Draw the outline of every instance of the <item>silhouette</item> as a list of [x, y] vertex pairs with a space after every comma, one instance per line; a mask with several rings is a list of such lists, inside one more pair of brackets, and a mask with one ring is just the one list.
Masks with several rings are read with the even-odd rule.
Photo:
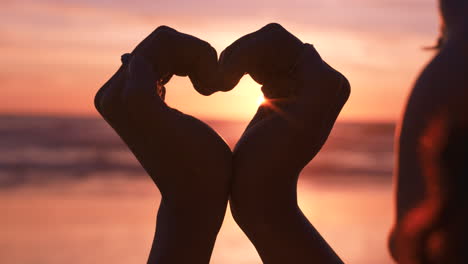
[[[346, 78], [323, 61], [312, 45], [305, 44], [278, 24], [271, 24], [240, 39], [224, 50], [218, 62], [216, 51], [206, 42], [166, 27], [159, 27], [129, 55], [123, 56], [123, 65], [96, 95], [96, 108], [127, 144], [161, 191], [162, 199], [158, 214], [156, 233], [148, 263], [208, 263], [229, 199], [234, 219], [253, 243], [264, 263], [343, 263], [302, 213], [297, 203], [297, 183], [300, 172], [321, 149], [350, 93], [350, 85]], [[443, 35], [439, 42], [440, 50], [418, 79], [410, 97], [399, 130], [397, 145], [397, 217], [390, 239], [390, 251], [399, 264], [434, 263], [468, 263], [467, 239], [468, 201], [465, 192], [467, 170], [465, 162], [468, 157], [468, 120], [466, 113], [468, 74], [468, 22], [466, 16], [468, 2], [461, 0], [442, 0]], [[248, 74], [261, 85], [267, 102], [261, 105], [232, 152], [221, 138], [203, 122], [169, 107], [164, 103], [165, 85], [174, 74], [189, 77], [197, 91], [204, 95], [233, 89], [244, 75]]]
[[217, 52], [206, 42], [165, 27], [160, 27], [138, 45], [131, 55], [123, 57], [124, 64], [117, 72], [98, 92], [95, 99], [96, 108], [126, 143], [158, 187], [162, 195], [162, 199], [157, 216], [157, 224], [155, 236], [148, 263], [208, 263], [219, 230], [223, 221], [227, 205], [232, 171], [232, 152], [226, 144], [209, 126], [194, 118], [169, 107], [164, 102], [165, 89], [164, 84], [169, 81], [173, 74], [190, 77], [199, 93], [208, 94], [212, 93], [217, 73]]
[[262, 90], [268, 99], [267, 103], [261, 105], [235, 148], [233, 157], [234, 175], [230, 202], [234, 219], [254, 244], [264, 263], [343, 263], [302, 213], [297, 203], [297, 182], [300, 172], [319, 151], [326, 140], [342, 107], [349, 97], [350, 87], [345, 77], [326, 64], [311, 45], [303, 43], [278, 24], [271, 24], [238, 40], [223, 52], [220, 59], [220, 67], [231, 88], [238, 82], [244, 72], [250, 74], [253, 79], [263, 85]]
[[468, 263], [467, 239], [468, 206], [466, 193], [467, 179], [466, 161], [468, 157], [468, 123], [466, 105], [468, 98], [468, 55], [467, 51], [468, 35], [468, 26], [466, 14], [468, 10], [468, 2], [460, 0], [441, 0], [441, 8], [443, 27], [439, 50], [434, 58], [421, 74], [410, 96], [400, 128], [397, 144], [397, 216], [395, 225], [390, 238], [390, 249], [395, 260], [402, 264], [425, 263]]
[[[303, 215], [297, 204], [296, 184], [300, 171], [317, 153], [326, 140], [341, 109], [349, 96], [350, 88], [346, 78], [326, 64], [311, 45], [304, 44], [278, 24], [270, 24], [258, 31], [240, 39], [224, 51], [218, 64], [216, 52], [208, 43], [166, 27], [159, 27], [130, 53], [122, 57], [123, 65], [117, 72], [98, 92], [95, 99], [96, 108], [126, 143], [161, 191], [162, 199], [158, 214], [156, 233], [148, 263], [208, 263], [217, 234], [222, 223], [230, 190], [232, 207], [235, 219], [254, 244], [265, 263], [343, 263]], [[263, 86], [262, 90], [270, 102], [261, 106], [236, 147], [234, 157], [224, 141], [204, 123], [167, 106], [164, 101], [166, 91], [164, 86], [174, 75], [189, 76], [196, 90], [204, 95], [231, 90], [246, 72]]]

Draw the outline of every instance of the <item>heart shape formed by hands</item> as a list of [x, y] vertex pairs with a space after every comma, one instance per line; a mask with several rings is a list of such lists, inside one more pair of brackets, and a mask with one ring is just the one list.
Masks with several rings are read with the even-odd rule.
[[144, 57], [152, 66], [161, 88], [160, 95], [165, 93], [164, 85], [169, 81], [173, 75], [189, 77], [195, 89], [202, 95], [210, 95], [219, 91], [228, 91], [233, 89], [245, 74], [249, 74], [258, 83], [263, 85], [262, 90], [266, 98], [288, 97], [292, 94], [291, 87], [282, 87], [276, 84], [291, 74], [304, 49], [304, 45], [301, 41], [278, 24], [270, 24], [255, 32], [247, 35], [234, 42], [222, 52], [218, 62], [216, 50], [208, 43], [195, 37], [177, 31], [166, 26], [159, 27], [135, 48], [132, 54]]
[[[307, 163], [314, 157], [326, 140], [341, 109], [348, 98], [351, 89], [345, 77], [325, 63], [313, 47], [302, 42], [278, 24], [269, 24], [258, 31], [242, 37], [224, 50], [218, 60], [216, 50], [205, 41], [164, 26], [158, 28], [138, 45], [116, 73], [98, 92], [95, 98], [96, 108], [127, 144], [158, 187], [162, 196], [159, 212], [155, 239], [148, 263], [208, 263], [217, 233], [222, 223], [228, 200], [230, 196], [232, 211], [237, 222], [255, 245], [265, 263], [310, 263], [316, 252], [300, 245], [312, 245], [309, 228], [282, 233], [293, 234], [293, 238], [287, 240], [292, 251], [285, 254], [285, 246], [273, 244], [283, 240], [269, 237], [270, 232], [263, 232], [264, 224], [263, 217], [268, 216], [271, 201], [281, 200], [273, 203], [277, 209], [283, 203], [287, 212], [295, 208], [296, 187], [298, 174]], [[195, 89], [202, 95], [210, 95], [216, 92], [232, 90], [246, 73], [262, 86], [262, 91], [270, 103], [261, 105], [233, 152], [216, 132], [199, 120], [169, 107], [164, 102], [166, 90], [164, 86], [175, 75], [189, 77]], [[281, 230], [288, 226], [293, 228], [305, 222], [295, 209], [293, 215], [278, 216], [275, 211], [270, 219], [278, 219], [280, 223], [275, 230]], [[278, 259], [276, 248], [282, 248], [282, 256], [288, 256], [287, 260]], [[190, 234], [198, 239], [188, 240], [185, 234]], [[257, 208], [262, 208], [263, 215], [257, 213]], [[185, 251], [181, 254], [181, 244]]]
[[[312, 45], [305, 44], [280, 25], [273, 23], [237, 40], [223, 51], [218, 59], [216, 50], [207, 42], [190, 35], [184, 34], [166, 26], [159, 27], [138, 45], [130, 55], [128, 61], [133, 59], [135, 63], [124, 62], [124, 64], [114, 76], [96, 95], [95, 104], [103, 116], [112, 119], [112, 112], [125, 105], [135, 116], [146, 117], [138, 114], [145, 106], [147, 114], [149, 108], [156, 107], [160, 110], [151, 109], [156, 115], [166, 108], [176, 112], [165, 104], [166, 85], [174, 75], [189, 77], [196, 91], [203, 95], [207, 96], [219, 91], [231, 91], [245, 74], [249, 74], [257, 83], [261, 84], [264, 97], [271, 100], [267, 106], [262, 105], [247, 128], [249, 128], [275, 111], [281, 114], [288, 114], [288, 122], [297, 117], [300, 127], [311, 123], [307, 115], [319, 115], [324, 111], [330, 111], [329, 117], [322, 118], [328, 125], [328, 130], [322, 133], [327, 137], [342, 107], [349, 97], [350, 85], [344, 76], [325, 63]], [[121, 86], [120, 90], [107, 88], [110, 86]], [[133, 80], [131, 85], [124, 85], [129, 80]], [[153, 91], [156, 86], [157, 94]]]

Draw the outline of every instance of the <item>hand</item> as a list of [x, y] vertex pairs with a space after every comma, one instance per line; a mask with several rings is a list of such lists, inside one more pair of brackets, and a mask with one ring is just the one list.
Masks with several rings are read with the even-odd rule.
[[341, 263], [341, 261], [304, 216], [298, 206], [296, 193], [298, 176], [301, 171], [318, 152], [326, 140], [341, 109], [349, 97], [350, 87], [345, 77], [326, 64], [311, 45], [304, 44], [279, 25], [271, 24], [254, 33], [241, 38], [223, 52], [220, 61], [220, 67], [225, 77], [227, 88], [232, 88], [245, 73], [249, 73], [256, 81], [263, 85], [262, 90], [269, 101], [260, 107], [235, 148], [233, 161], [234, 171], [230, 202], [234, 218], [256, 247], [264, 263]]
[[190, 77], [196, 90], [203, 94], [208, 95], [219, 89], [217, 56], [215, 50], [206, 42], [166, 27], [160, 27], [141, 43], [133, 52], [129, 59], [109, 81], [98, 92], [95, 99], [96, 108], [126, 143], [159, 188], [162, 198], [159, 210], [155, 239], [148, 263], [208, 263], [216, 237], [223, 220], [227, 204], [231, 171], [232, 153], [224, 141], [208, 126], [202, 122], [167, 106], [164, 102], [165, 89], [164, 84], [168, 82], [173, 74]]

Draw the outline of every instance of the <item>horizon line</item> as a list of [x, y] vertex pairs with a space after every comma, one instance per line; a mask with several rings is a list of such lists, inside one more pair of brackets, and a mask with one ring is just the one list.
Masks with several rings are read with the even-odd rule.
[[[84, 119], [103, 119], [97, 112], [95, 114], [89, 113], [67, 113], [45, 112], [23, 112], [19, 111], [17, 112], [0, 112], [0, 117], [35, 118], [43, 118]], [[394, 119], [374, 118], [346, 118], [340, 119], [339, 117], [336, 123], [369, 123], [392, 124], [396, 124], [398, 121]], [[236, 117], [224, 118], [204, 116], [193, 116], [203, 121], [208, 122], [248, 122], [252, 118], [244, 118]]]

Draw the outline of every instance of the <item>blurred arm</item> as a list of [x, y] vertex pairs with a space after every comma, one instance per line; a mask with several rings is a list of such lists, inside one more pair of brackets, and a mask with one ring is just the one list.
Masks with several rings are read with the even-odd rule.
[[[452, 235], [463, 233], [468, 238], [465, 225], [454, 223], [460, 214], [467, 210], [465, 205], [466, 196], [460, 195], [467, 186], [460, 176], [460, 172], [465, 168], [466, 150], [462, 151], [466, 143], [466, 124], [462, 117], [467, 111], [466, 105], [468, 84], [466, 42], [459, 39], [449, 39], [438, 54], [425, 69], [419, 78], [410, 97], [404, 116], [397, 143], [397, 217], [395, 226], [390, 239], [390, 247], [393, 257], [401, 263], [419, 263], [430, 260], [430, 263], [462, 263], [461, 258], [456, 262], [450, 262], [443, 250], [458, 248], [455, 240], [448, 238]], [[449, 236], [441, 236], [442, 232]]]

